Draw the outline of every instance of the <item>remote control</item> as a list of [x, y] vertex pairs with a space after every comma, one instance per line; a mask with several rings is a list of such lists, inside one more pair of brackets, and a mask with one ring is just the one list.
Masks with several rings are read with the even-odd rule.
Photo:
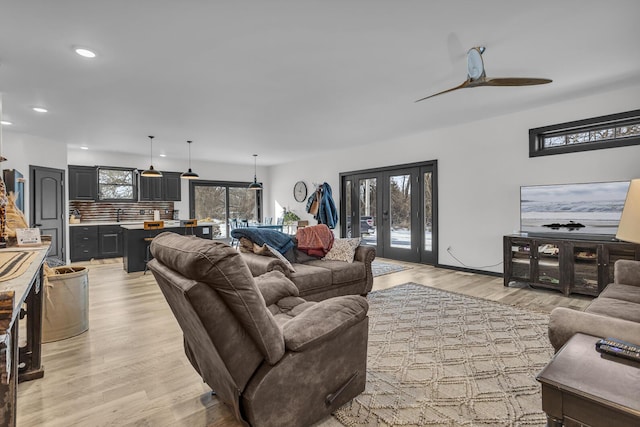
[[627, 342], [613, 338], [600, 339], [596, 344], [596, 350], [600, 352], [617, 356], [640, 362], [640, 346]]

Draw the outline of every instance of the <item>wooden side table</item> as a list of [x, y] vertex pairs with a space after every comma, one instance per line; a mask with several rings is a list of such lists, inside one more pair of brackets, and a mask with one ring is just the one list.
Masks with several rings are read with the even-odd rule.
[[575, 334], [561, 349], [536, 378], [542, 385], [542, 408], [548, 417], [548, 426], [555, 427], [563, 426], [620, 427], [640, 427], [640, 363], [613, 356], [603, 355], [595, 350], [595, 343], [600, 339], [589, 335]]

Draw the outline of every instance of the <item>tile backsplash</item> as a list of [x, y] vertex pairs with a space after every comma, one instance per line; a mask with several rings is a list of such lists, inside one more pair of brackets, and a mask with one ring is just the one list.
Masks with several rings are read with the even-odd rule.
[[120, 221], [148, 221], [154, 219], [153, 210], [159, 210], [161, 220], [168, 220], [173, 219], [174, 202], [148, 202], [114, 203], [82, 201], [69, 201], [69, 217], [76, 209], [80, 214], [81, 222], [98, 221], [116, 221], [118, 214], [118, 209], [121, 209], [119, 217]]

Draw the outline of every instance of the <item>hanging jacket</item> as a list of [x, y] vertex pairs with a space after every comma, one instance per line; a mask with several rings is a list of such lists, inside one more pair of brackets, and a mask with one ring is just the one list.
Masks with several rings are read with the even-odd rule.
[[322, 184], [320, 189], [321, 197], [319, 204], [317, 219], [319, 224], [326, 224], [330, 229], [334, 229], [338, 221], [338, 211], [332, 196], [332, 191], [330, 185], [326, 182]]

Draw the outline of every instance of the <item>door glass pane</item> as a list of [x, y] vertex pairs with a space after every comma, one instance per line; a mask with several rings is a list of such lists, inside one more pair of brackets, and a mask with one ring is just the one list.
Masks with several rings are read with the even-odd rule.
[[351, 202], [352, 180], [345, 180], [345, 195], [344, 193], [345, 200], [345, 206], [346, 228], [346, 237], [350, 238], [353, 236], [352, 227], [352, 207]]
[[525, 281], [530, 281], [531, 261], [531, 244], [528, 242], [523, 242], [513, 241], [511, 249], [512, 259], [512, 277], [515, 279], [521, 279]]
[[195, 218], [199, 221], [205, 221], [210, 220], [219, 226], [220, 232], [218, 236], [214, 235], [213, 237], [228, 237], [228, 230], [226, 218], [226, 187], [210, 186], [194, 186], [194, 196]]
[[572, 288], [576, 288], [582, 291], [589, 291], [597, 295], [598, 285], [598, 260], [597, 245], [582, 245], [578, 244], [573, 247], [574, 267]]
[[424, 222], [424, 251], [433, 251], [432, 240], [432, 223], [433, 218], [432, 205], [433, 201], [432, 192], [432, 173], [427, 171], [424, 175], [424, 210], [423, 214]]
[[536, 281], [539, 283], [554, 285], [559, 285], [560, 281], [560, 277], [559, 254], [560, 250], [558, 245], [553, 244], [542, 244], [538, 246], [538, 277]]
[[377, 181], [374, 177], [370, 179], [363, 179], [359, 180], [359, 210], [360, 234], [363, 244], [377, 245], [377, 237], [376, 226], [377, 222], [376, 217], [376, 207], [377, 202], [376, 197]]
[[411, 214], [412, 210], [411, 201], [411, 175], [402, 175], [390, 176], [389, 186], [390, 192], [389, 196], [390, 208], [390, 246], [396, 248], [411, 249]]
[[249, 222], [250, 221], [257, 221], [256, 202], [256, 193], [258, 192], [242, 187], [229, 187], [229, 213], [230, 219], [236, 219]]

